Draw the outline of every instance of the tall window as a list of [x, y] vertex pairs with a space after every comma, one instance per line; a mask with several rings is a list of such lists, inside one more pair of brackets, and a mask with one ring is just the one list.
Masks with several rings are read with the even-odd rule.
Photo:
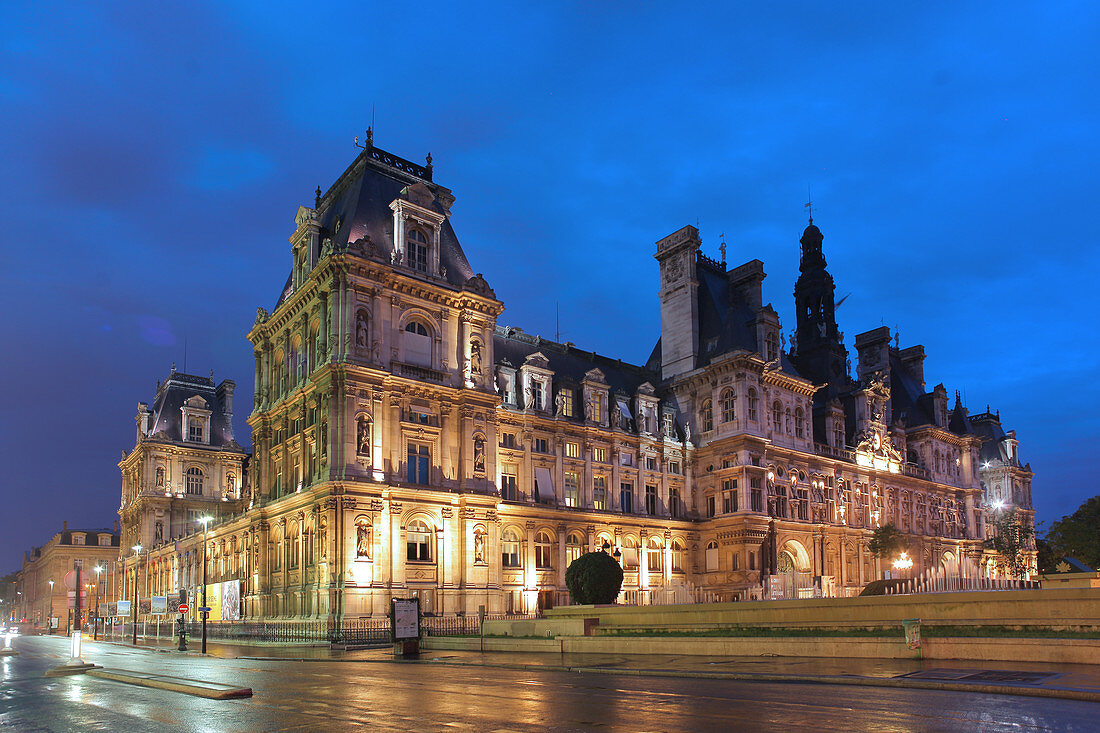
[[663, 566], [662, 557], [662, 549], [660, 539], [656, 537], [651, 537], [647, 549], [647, 564], [649, 572], [660, 572]]
[[800, 407], [795, 409], [795, 434], [796, 438], [804, 438], [805, 434], [805, 415], [803, 409]]
[[567, 388], [563, 388], [558, 391], [561, 399], [561, 412], [563, 416], [573, 418], [575, 413], [574, 402], [574, 390]]
[[772, 416], [773, 430], [776, 432], [782, 432], [782, 425], [783, 411], [782, 404], [778, 401], [774, 401], [772, 408]]
[[593, 479], [593, 508], [600, 510], [607, 510], [607, 479], [603, 476], [595, 476]]
[[714, 517], [716, 513], [716, 496], [710, 495], [706, 497], [706, 511], [708, 517]]
[[839, 419], [834, 422], [833, 438], [834, 448], [841, 449], [845, 449], [845, 440], [843, 424]]
[[407, 265], [411, 268], [423, 272], [427, 272], [427, 264], [428, 242], [424, 234], [419, 230], [414, 228], [410, 228], [407, 238]]
[[623, 513], [633, 513], [632, 501], [633, 488], [631, 483], [621, 483], [620, 488], [620, 508]]
[[593, 450], [593, 461], [603, 463], [608, 462], [608, 452], [606, 447], [595, 447]]
[[669, 507], [670, 511], [670, 517], [677, 518], [681, 516], [680, 505], [680, 492], [678, 488], [672, 488], [670, 491]]
[[705, 552], [705, 563], [706, 571], [713, 572], [718, 570], [718, 557], [719, 547], [717, 542], [712, 540], [708, 542]]
[[405, 326], [404, 349], [406, 362], [416, 365], [425, 366], [431, 366], [431, 343], [427, 328], [421, 323], [417, 321], [411, 321]]
[[414, 484], [429, 484], [430, 459], [430, 447], [425, 444], [410, 443], [408, 444], [407, 461], [407, 482]]
[[520, 541], [514, 530], [509, 529], [504, 532], [501, 541], [502, 565], [507, 568], [521, 567], [520, 558]]
[[573, 507], [579, 506], [579, 485], [578, 474], [574, 472], [566, 472], [564, 477], [565, 497], [565, 502], [566, 506]]
[[297, 568], [299, 564], [300, 542], [300, 537], [296, 528], [289, 533], [287, 540], [287, 564], [288, 568], [293, 569]]
[[431, 553], [431, 530], [426, 523], [421, 520], [413, 520], [408, 526], [406, 531], [407, 551], [407, 560], [417, 562], [430, 562], [432, 558]]
[[672, 570], [675, 572], [682, 572], [684, 568], [685, 549], [682, 543], [678, 540], [674, 540], [671, 548]]
[[539, 569], [548, 569], [552, 567], [552, 540], [550, 535], [544, 531], [540, 531], [536, 537], [535, 546], [535, 553], [536, 567]]
[[202, 418], [192, 418], [188, 422], [188, 440], [199, 442], [203, 441], [203, 428], [204, 426]]
[[568, 565], [580, 557], [583, 552], [583, 546], [584, 542], [580, 534], [572, 531], [568, 536], [566, 546], [566, 561]]
[[737, 480], [733, 479], [728, 479], [723, 481], [723, 513], [732, 513], [738, 511], [737, 492]]
[[763, 494], [760, 478], [750, 478], [750, 488], [751, 510], [755, 512], [763, 512]]
[[732, 389], [726, 389], [721, 396], [722, 422], [731, 422], [735, 420], [736, 416], [736, 396]]
[[199, 495], [203, 494], [203, 482], [204, 476], [202, 470], [197, 467], [190, 467], [186, 473], [186, 490], [188, 494]]
[[580, 458], [580, 453], [579, 444], [575, 442], [566, 442], [565, 447], [565, 454], [567, 458]]
[[645, 497], [646, 513], [649, 515], [656, 515], [657, 511], [657, 487], [654, 485], [646, 485], [645, 490]]
[[711, 400], [707, 399], [702, 403], [701, 418], [701, 426], [703, 432], [713, 430], [713, 405]]
[[755, 389], [751, 388], [748, 391], [748, 419], [752, 421], [758, 421], [758, 398]]
[[515, 465], [502, 465], [501, 484], [501, 498], [505, 500], [512, 501], [518, 500], [517, 469]]
[[773, 361], [778, 359], [779, 351], [779, 340], [775, 332], [769, 332], [766, 337], [767, 361]]

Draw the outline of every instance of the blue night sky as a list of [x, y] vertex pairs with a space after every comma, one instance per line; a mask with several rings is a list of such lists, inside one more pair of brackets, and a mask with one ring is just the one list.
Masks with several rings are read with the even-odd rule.
[[190, 372], [238, 382], [237, 433], [245, 444], [254, 370], [246, 335], [258, 306], [272, 307], [286, 278], [294, 213], [349, 165], [374, 109], [377, 146], [416, 162], [433, 153], [436, 180], [454, 191], [453, 225], [476, 272], [482, 272], [508, 308], [499, 322], [553, 337], [558, 301], [564, 340], [636, 363], [647, 359], [659, 332], [655, 240], [698, 221], [706, 253], [715, 258], [724, 232], [731, 266], [759, 257], [769, 273], [764, 288], [789, 333], [808, 185], [839, 296], [852, 292], [837, 314], [850, 349], [856, 333], [883, 325], [900, 328], [901, 345], [925, 344], [927, 384], [962, 390], [971, 412], [997, 408], [1037, 474], [1033, 492], [1041, 521], [1057, 519], [1097, 492], [1093, 454], [1100, 439], [1098, 341], [1100, 238], [1093, 212], [1100, 197], [1100, 5], [1093, 2], [996, 3], [697, 3], [672, 11], [667, 3], [548, 3], [527, 12], [518, 4], [359, 2], [341, 5], [182, 3], [8, 4], [0, 31], [0, 203], [2, 207], [0, 456], [3, 464], [0, 572], [17, 568], [22, 552], [69, 524], [109, 526], [118, 515], [120, 453], [134, 445], [136, 403], [150, 400], [173, 361]]

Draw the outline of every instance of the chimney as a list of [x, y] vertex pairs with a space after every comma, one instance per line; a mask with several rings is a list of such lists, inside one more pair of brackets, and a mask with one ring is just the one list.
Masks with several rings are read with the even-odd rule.
[[229, 440], [234, 440], [232, 423], [233, 411], [233, 397], [235, 389], [235, 384], [232, 380], [226, 379], [216, 388], [216, 393], [226, 424], [226, 438]]
[[762, 281], [766, 276], [763, 268], [763, 264], [759, 259], [754, 259], [730, 271], [727, 276], [731, 292], [735, 298], [744, 301], [754, 312], [762, 308]]
[[117, 534], [119, 531], [119, 523], [118, 519], [114, 519], [114, 532]]
[[922, 392], [925, 388], [924, 369], [923, 364], [925, 357], [923, 345], [916, 345], [902, 350], [898, 353], [904, 368], [914, 380], [918, 381]]
[[67, 531], [67, 520], [63, 520], [63, 531]]
[[855, 336], [855, 344], [858, 354], [858, 375], [861, 380], [876, 371], [889, 369], [889, 360], [890, 332], [888, 327], [884, 326]]

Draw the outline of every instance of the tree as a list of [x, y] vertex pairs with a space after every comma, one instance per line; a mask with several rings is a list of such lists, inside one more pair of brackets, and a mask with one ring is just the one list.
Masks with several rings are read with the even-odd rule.
[[905, 537], [892, 522], [874, 529], [872, 538], [867, 546], [872, 554], [881, 559], [890, 559], [906, 549]]
[[591, 552], [580, 556], [570, 564], [566, 572], [565, 580], [574, 601], [579, 604], [609, 604], [614, 602], [620, 591], [623, 579], [623, 571], [618, 562], [605, 552]]
[[1056, 563], [1063, 557], [1072, 557], [1094, 569], [1100, 569], [1100, 495], [1087, 500], [1072, 514], [1052, 523], [1045, 539], [1049, 545]]
[[1000, 557], [998, 564], [1004, 573], [1013, 577], [1019, 577], [1027, 572], [1029, 567], [1028, 554], [1034, 550], [1032, 539], [1034, 535], [1033, 527], [1018, 510], [1005, 511], [997, 510], [992, 518], [993, 536], [984, 541], [985, 548], [995, 551]]

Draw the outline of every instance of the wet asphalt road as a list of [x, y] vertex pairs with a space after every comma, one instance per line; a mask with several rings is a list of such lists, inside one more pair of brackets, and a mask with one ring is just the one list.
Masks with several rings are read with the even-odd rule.
[[407, 663], [333, 662], [286, 662], [206, 658], [87, 643], [85, 659], [110, 668], [132, 669], [251, 686], [256, 693], [252, 699], [218, 701], [82, 676], [45, 679], [44, 670], [67, 660], [67, 639], [24, 636], [15, 641], [21, 655], [0, 659], [0, 731], [267, 731], [420, 730], [520, 731], [553, 730], [691, 731], [778, 730], [860, 731], [1007, 730], [1096, 731], [1100, 725], [1100, 704], [1060, 700], [905, 689], [593, 675]]

